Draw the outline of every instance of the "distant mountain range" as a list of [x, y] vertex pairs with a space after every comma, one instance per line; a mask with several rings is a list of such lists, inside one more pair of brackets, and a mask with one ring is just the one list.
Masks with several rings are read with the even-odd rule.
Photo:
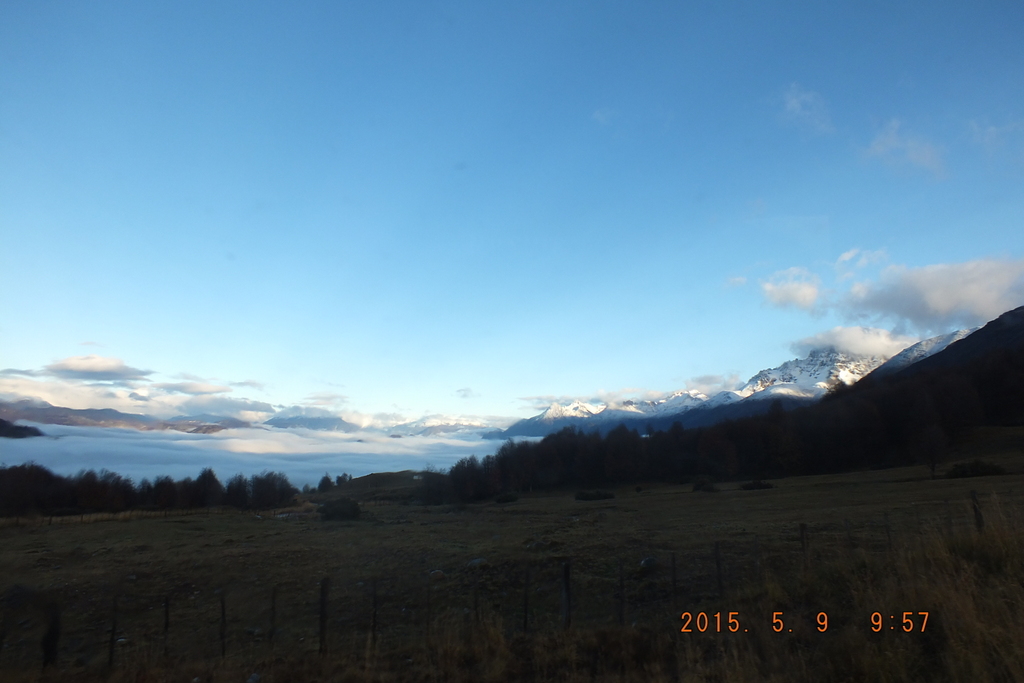
[[[495, 430], [485, 422], [471, 418], [433, 416], [381, 430], [394, 437], [438, 435], [473, 432], [490, 439], [545, 436], [569, 426], [605, 434], [621, 424], [643, 432], [670, 427], [676, 421], [689, 428], [765, 413], [778, 401], [785, 410], [816, 402], [839, 384], [851, 385], [868, 375], [883, 377], [936, 363], [962, 363], [1000, 343], [1009, 348], [1022, 343], [1021, 327], [1013, 316], [1024, 316], [1024, 308], [1009, 312], [987, 326], [985, 345], [972, 344], [974, 328], [938, 336], [916, 343], [892, 357], [845, 353], [829, 347], [812, 350], [805, 358], [786, 361], [779, 366], [758, 372], [742, 386], [710, 396], [694, 390], [680, 390], [654, 400], [631, 400], [599, 405], [578, 400], [563, 404], [553, 403], [539, 415], [516, 422], [507, 428]], [[144, 430], [171, 429], [191, 433], [213, 433], [226, 429], [247, 428], [255, 425], [238, 419], [208, 414], [177, 416], [167, 420], [109, 409], [74, 409], [56, 406], [40, 401], [0, 402], [0, 419], [12, 422], [19, 420], [48, 424], [126, 428]], [[333, 415], [313, 416], [274, 416], [262, 424], [273, 428], [345, 432], [355, 432], [364, 428]]]
[[[17, 420], [46, 424], [153, 430], [170, 429], [188, 433], [213, 433], [227, 429], [248, 428], [261, 425], [223, 416], [209, 414], [183, 415], [164, 420], [141, 414], [124, 413], [113, 409], [75, 409], [51, 405], [47, 402], [27, 399], [11, 402], [0, 401], [0, 419], [13, 423]], [[462, 432], [479, 432], [492, 429], [493, 425], [471, 418], [435, 415], [381, 430], [394, 437], [452, 434]], [[274, 417], [261, 424], [280, 429], [307, 429], [321, 431], [356, 432], [364, 428], [336, 416], [286, 416]]]
[[297, 428], [302, 428], [320, 431], [330, 431], [353, 432], [360, 430], [358, 426], [339, 417], [329, 416], [293, 416], [291, 417], [275, 417], [268, 420], [264, 423], [273, 427], [290, 429]]
[[228, 417], [206, 415], [192, 416], [180, 416], [164, 420], [141, 414], [124, 413], [113, 409], [75, 409], [51, 405], [46, 401], [26, 400], [11, 402], [0, 401], [0, 418], [9, 421], [21, 420], [45, 424], [121, 428], [143, 430], [155, 430], [170, 429], [191, 433], [211, 433], [225, 429], [244, 427], [250, 427], [250, 423]]
[[729, 419], [736, 419], [764, 413], [777, 401], [787, 410], [817, 401], [839, 384], [851, 385], [869, 374], [888, 375], [906, 369], [966, 338], [978, 328], [973, 328], [931, 338], [914, 344], [892, 358], [875, 355], [859, 355], [841, 352], [831, 347], [812, 350], [806, 358], [789, 360], [775, 368], [760, 371], [739, 388], [720, 392], [710, 397], [696, 391], [678, 391], [653, 401], [628, 401], [604, 405], [576, 401], [566, 404], [554, 403], [539, 415], [519, 421], [504, 430], [498, 430], [485, 434], [487, 438], [500, 439], [525, 436], [544, 436], [568, 427], [605, 433], [620, 425], [643, 431], [668, 428], [676, 421], [689, 428], [709, 425]]

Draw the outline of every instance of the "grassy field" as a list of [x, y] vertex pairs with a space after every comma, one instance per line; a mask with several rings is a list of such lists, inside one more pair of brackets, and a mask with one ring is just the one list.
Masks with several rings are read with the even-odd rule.
[[[948, 462], [978, 457], [1005, 467], [1010, 475], [934, 481], [923, 467], [777, 480], [771, 490], [743, 491], [738, 482], [721, 484], [719, 493], [694, 492], [690, 486], [653, 484], [616, 490], [612, 500], [580, 502], [568, 491], [523, 494], [516, 503], [426, 507], [395, 503], [416, 484], [410, 472], [355, 479], [339, 492], [362, 500], [364, 513], [358, 522], [323, 522], [313, 512], [315, 500], [289, 511], [211, 511], [198, 514], [6, 520], [0, 531], [0, 588], [21, 584], [62, 607], [58, 662], [41, 672], [45, 615], [28, 605], [5, 616], [9, 630], [0, 653], [1, 680], [248, 681], [380, 680], [441, 681], [537, 680], [845, 681], [1024, 680], [1024, 634], [1019, 626], [1024, 595], [1024, 429], [989, 429], [955, 451]], [[572, 624], [563, 628], [562, 585], [565, 562], [571, 562]], [[320, 656], [320, 581], [328, 577], [325, 655]], [[976, 531], [970, 491], [977, 490], [986, 528]], [[691, 633], [680, 633], [682, 612], [692, 613]], [[912, 612], [914, 632], [903, 633], [903, 612]], [[709, 615], [710, 628], [698, 632], [699, 613]], [[773, 630], [773, 613], [781, 611], [782, 633]], [[881, 632], [872, 631], [873, 612], [881, 615]], [[820, 613], [826, 613], [827, 629], [819, 631]], [[730, 612], [740, 627], [729, 633]]]

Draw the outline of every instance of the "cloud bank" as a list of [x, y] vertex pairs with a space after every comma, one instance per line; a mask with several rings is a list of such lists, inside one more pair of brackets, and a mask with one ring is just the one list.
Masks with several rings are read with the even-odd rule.
[[71, 357], [46, 366], [45, 371], [50, 375], [57, 378], [67, 380], [100, 381], [122, 383], [134, 380], [143, 380], [154, 371], [142, 370], [125, 365], [120, 359], [93, 355]]
[[920, 340], [915, 337], [896, 334], [884, 329], [863, 327], [835, 327], [831, 329], [795, 342], [791, 347], [795, 354], [805, 356], [813, 350], [825, 348], [833, 348], [840, 352], [856, 355], [891, 357]]
[[900, 336], [909, 333], [932, 335], [983, 324], [1014, 308], [1024, 305], [1024, 259], [985, 258], [959, 263], [934, 264], [918, 267], [888, 265], [873, 277], [864, 277], [851, 283], [859, 269], [879, 264], [887, 258], [885, 252], [851, 249], [840, 256], [834, 264], [835, 285], [826, 291], [818, 275], [803, 267], [793, 267], [775, 273], [760, 284], [765, 303], [778, 308], [796, 308], [817, 314], [834, 312], [852, 322], [886, 324]]
[[877, 281], [856, 282], [839, 305], [851, 318], [870, 318], [895, 321], [897, 329], [912, 329], [927, 333], [936, 333], [983, 324], [1008, 310], [1024, 305], [1024, 260], [980, 259], [962, 263], [938, 264], [915, 268], [892, 266], [885, 268]]
[[175, 478], [194, 477], [205, 467], [212, 467], [222, 481], [239, 472], [250, 475], [267, 469], [284, 472], [296, 485], [315, 484], [326, 471], [335, 476], [344, 472], [359, 476], [375, 472], [423, 469], [429, 464], [443, 469], [470, 455], [482, 456], [493, 452], [496, 443], [477, 438], [417, 437], [398, 439], [363, 433], [347, 434], [296, 429], [250, 429], [228, 430], [208, 435], [163, 431], [149, 431], [52, 425], [36, 425], [48, 436], [5, 441], [2, 459], [7, 466], [35, 462], [63, 475], [72, 475], [84, 469], [108, 469], [138, 481], [166, 474]]

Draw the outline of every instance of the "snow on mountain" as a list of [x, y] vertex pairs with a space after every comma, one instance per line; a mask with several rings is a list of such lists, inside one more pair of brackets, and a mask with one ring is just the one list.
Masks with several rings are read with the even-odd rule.
[[387, 430], [391, 436], [429, 436], [433, 435], [463, 433], [495, 429], [495, 423], [478, 417], [467, 416], [431, 415], [414, 421], [395, 425]]
[[831, 388], [840, 383], [851, 385], [888, 361], [886, 356], [864, 356], [845, 353], [832, 348], [812, 350], [807, 358], [790, 360], [775, 368], [763, 370], [755, 375], [735, 393], [742, 398], [770, 398], [779, 394], [796, 397], [813, 398], [822, 396]]
[[888, 375], [899, 371], [917, 362], [942, 351], [950, 345], [961, 340], [980, 328], [975, 328], [964, 329], [926, 339], [911, 346], [894, 356], [881, 366], [875, 370], [874, 375], [879, 376]]
[[552, 403], [537, 419], [541, 421], [551, 421], [568, 418], [587, 418], [592, 417], [604, 411], [606, 406], [598, 406], [576, 400], [565, 406], [561, 405], [556, 402]]
[[810, 400], [820, 398], [831, 388], [839, 383], [852, 384], [886, 362], [887, 357], [876, 355], [859, 355], [843, 352], [831, 347], [812, 350], [806, 358], [790, 360], [775, 368], [763, 370], [752, 377], [746, 384], [734, 391], [723, 391], [710, 398], [699, 391], [687, 390], [677, 391], [655, 400], [628, 400], [607, 404], [592, 404], [577, 400], [565, 405], [554, 403], [541, 414], [519, 421], [497, 436], [534, 436], [552, 432], [566, 426], [574, 426], [590, 428], [651, 419], [666, 418], [694, 411], [706, 411], [747, 400], [780, 398]]
[[610, 407], [608, 409], [640, 414], [650, 416], [658, 416], [678, 413], [704, 404], [709, 399], [706, 395], [698, 391], [692, 390], [680, 390], [656, 400], [627, 400]]

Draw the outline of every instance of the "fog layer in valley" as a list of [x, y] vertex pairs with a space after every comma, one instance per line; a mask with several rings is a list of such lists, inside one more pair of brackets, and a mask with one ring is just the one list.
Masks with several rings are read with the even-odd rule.
[[425, 469], [429, 465], [443, 469], [472, 454], [483, 456], [493, 451], [495, 444], [469, 435], [462, 438], [442, 437], [410, 437], [398, 439], [364, 432], [350, 434], [299, 429], [290, 430], [257, 428], [225, 430], [214, 434], [192, 434], [173, 431], [140, 431], [124, 429], [35, 424], [46, 436], [40, 438], [4, 439], [0, 447], [0, 463], [10, 466], [33, 461], [63, 475], [72, 475], [84, 469], [106, 469], [138, 481], [165, 474], [174, 478], [195, 477], [204, 467], [212, 467], [222, 481], [239, 472], [249, 475], [268, 470], [284, 472], [297, 487], [307, 483], [315, 485], [325, 472], [335, 476], [345, 472], [357, 476], [375, 472]]

